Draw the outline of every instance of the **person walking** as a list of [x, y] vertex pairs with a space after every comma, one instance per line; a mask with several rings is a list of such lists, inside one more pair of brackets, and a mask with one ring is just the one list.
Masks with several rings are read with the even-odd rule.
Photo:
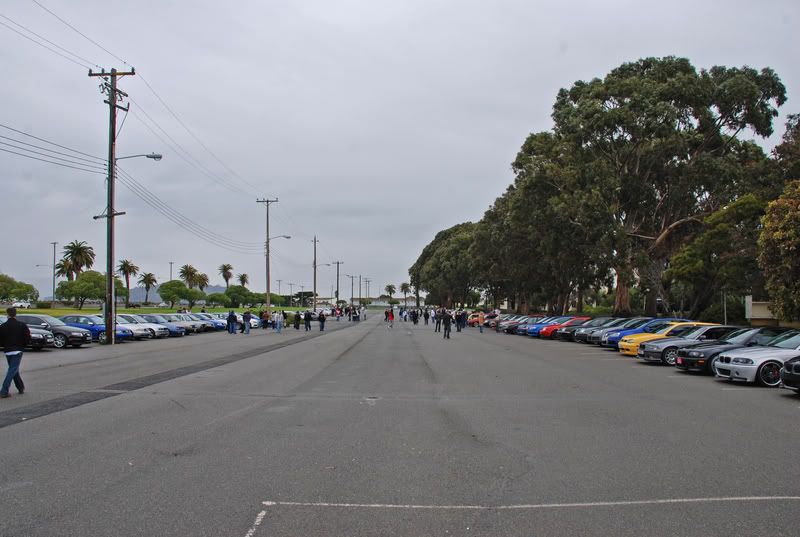
[[427, 326], [428, 326], [430, 317], [430, 314], [427, 308], [426, 308], [423, 313], [424, 325]]
[[318, 315], [318, 320], [320, 328], [320, 331], [324, 331], [324, 329], [326, 318], [325, 314], [321, 311], [320, 311]]
[[295, 330], [299, 330], [300, 327], [301, 315], [299, 311], [295, 312], [294, 319], [294, 326]]
[[435, 327], [434, 331], [437, 332], [441, 332], [442, 321], [444, 309], [440, 308], [434, 312], [435, 318]]
[[311, 331], [311, 325], [312, 317], [311, 312], [307, 311], [304, 314], [304, 323], [305, 331]]
[[274, 316], [273, 326], [276, 333], [280, 334], [283, 326], [284, 318], [282, 313], [280, 312], [276, 312]]
[[252, 315], [249, 310], [246, 310], [244, 314], [243, 315], [243, 328], [242, 332], [245, 334], [249, 334], [250, 332], [250, 327], [251, 329], [250, 323], [252, 316]]
[[394, 316], [393, 309], [388, 310], [387, 325], [387, 329], [392, 329], [393, 327]]
[[271, 315], [269, 311], [264, 311], [261, 315], [260, 317], [262, 322], [262, 329], [267, 329], [270, 324], [270, 321]]
[[21, 322], [16, 319], [16, 308], [11, 307], [6, 310], [8, 320], [0, 326], [0, 344], [4, 349], [5, 356], [8, 364], [8, 369], [0, 390], [0, 398], [6, 398], [10, 397], [9, 391], [12, 380], [19, 394], [23, 394], [26, 389], [19, 371], [21, 363], [23, 352], [26, 346], [30, 344], [31, 340], [30, 330], [26, 324]]
[[453, 318], [450, 312], [444, 309], [442, 316], [442, 323], [444, 327], [443, 339], [450, 339], [451, 330], [451, 326]]
[[231, 310], [228, 315], [227, 319], [227, 326], [229, 334], [235, 334], [236, 330], [237, 318], [233, 310]]
[[485, 319], [485, 315], [483, 311], [481, 310], [478, 314], [478, 324], [480, 333], [483, 333]]

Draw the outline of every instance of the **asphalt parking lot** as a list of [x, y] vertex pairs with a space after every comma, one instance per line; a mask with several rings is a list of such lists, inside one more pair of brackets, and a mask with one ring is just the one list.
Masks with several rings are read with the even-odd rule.
[[596, 347], [469, 330], [445, 341], [429, 327], [399, 322], [390, 331], [376, 316], [359, 325], [328, 323], [332, 331], [308, 339], [305, 333], [208, 334], [190, 338], [48, 354], [26, 353], [22, 367], [29, 392], [0, 404], [0, 492], [0, 536], [113, 535], [269, 536], [312, 535], [693, 535], [796, 535], [800, 526], [799, 397], [788, 391], [737, 385], [634, 360]]

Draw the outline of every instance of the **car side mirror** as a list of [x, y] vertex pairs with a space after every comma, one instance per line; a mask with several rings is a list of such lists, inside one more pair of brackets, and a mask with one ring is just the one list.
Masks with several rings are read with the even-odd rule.
[[44, 322], [43, 322], [39, 325], [46, 328], [50, 327], [49, 326], [48, 323]]

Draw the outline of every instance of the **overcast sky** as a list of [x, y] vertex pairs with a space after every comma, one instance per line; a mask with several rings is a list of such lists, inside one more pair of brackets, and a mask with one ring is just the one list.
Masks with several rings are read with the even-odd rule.
[[[551, 128], [550, 112], [557, 90], [579, 80], [602, 76], [621, 63], [647, 56], [687, 56], [697, 68], [719, 65], [775, 68], [787, 87], [789, 98], [767, 148], [776, 144], [786, 113], [799, 112], [797, 59], [800, 4], [796, 0], [744, 1], [509, 1], [432, 0], [194, 1], [38, 0], [116, 56], [134, 66], [202, 145], [178, 122], [138, 76], [125, 78], [119, 84], [134, 99], [118, 140], [117, 156], [162, 152], [164, 160], [130, 159], [119, 165], [173, 209], [228, 239], [254, 245], [264, 241], [264, 207], [254, 201], [261, 195], [277, 196], [281, 201], [271, 208], [271, 235], [289, 234], [292, 240], [273, 240], [272, 276], [274, 292], [279, 280], [312, 288], [312, 235], [319, 237], [319, 263], [343, 260], [341, 272], [371, 277], [371, 291], [408, 280], [407, 269], [439, 229], [478, 218], [511, 181], [510, 163], [528, 133]], [[105, 268], [105, 225], [91, 218], [105, 207], [104, 177], [0, 152], [0, 213], [3, 217], [0, 271], [36, 285], [44, 296], [50, 294], [51, 241], [87, 240], [96, 250], [98, 271]], [[108, 113], [97, 85], [85, 70], [0, 25], [0, 123], [102, 158], [107, 152]], [[117, 259], [127, 258], [165, 282], [169, 277], [169, 261], [192, 264], [222, 285], [217, 266], [225, 262], [250, 275], [252, 289], [265, 289], [264, 255], [229, 251], [200, 239], [168, 220], [119, 184], [116, 207], [127, 214], [117, 220]], [[0, 5], [1, 22], [24, 33], [10, 19], [95, 65], [123, 68], [127, 66], [73, 31], [30, 0], [7, 0]], [[320, 267], [318, 291], [326, 296], [335, 282], [335, 267]], [[0, 135], [37, 143], [0, 127]], [[341, 275], [342, 297], [349, 297], [349, 280]]]

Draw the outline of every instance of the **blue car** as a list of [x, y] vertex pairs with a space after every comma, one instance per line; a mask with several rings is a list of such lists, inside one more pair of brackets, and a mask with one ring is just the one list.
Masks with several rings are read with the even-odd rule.
[[514, 334], [523, 336], [527, 334], [527, 328], [534, 323], [539, 322], [547, 318], [542, 318], [538, 316], [531, 316], [524, 319], [517, 324], [514, 328]]
[[638, 327], [620, 330], [613, 330], [603, 334], [601, 341], [601, 346], [618, 349], [619, 342], [623, 337], [634, 334], [643, 333], [654, 333], [663, 328], [672, 322], [684, 322], [688, 319], [676, 318], [653, 318]]
[[186, 329], [168, 321], [163, 317], [159, 315], [150, 314], [141, 315], [147, 322], [157, 324], [166, 327], [169, 331], [169, 337], [183, 337], [186, 333]]
[[[97, 341], [104, 344], [106, 340], [106, 330], [103, 318], [93, 315], [67, 315], [60, 318], [66, 325], [85, 329], [91, 332], [93, 341]], [[118, 341], [133, 340], [133, 332], [126, 328], [117, 325], [114, 338]]]
[[571, 316], [560, 316], [558, 317], [552, 317], [548, 319], [528, 326], [527, 329], [527, 335], [533, 337], [538, 337], [540, 332], [543, 327], [554, 324], [560, 324], [569, 320], [573, 317]]
[[213, 316], [213, 315], [206, 313], [197, 313], [192, 315], [194, 317], [206, 321], [211, 322], [213, 325], [215, 330], [227, 330], [227, 321]]

